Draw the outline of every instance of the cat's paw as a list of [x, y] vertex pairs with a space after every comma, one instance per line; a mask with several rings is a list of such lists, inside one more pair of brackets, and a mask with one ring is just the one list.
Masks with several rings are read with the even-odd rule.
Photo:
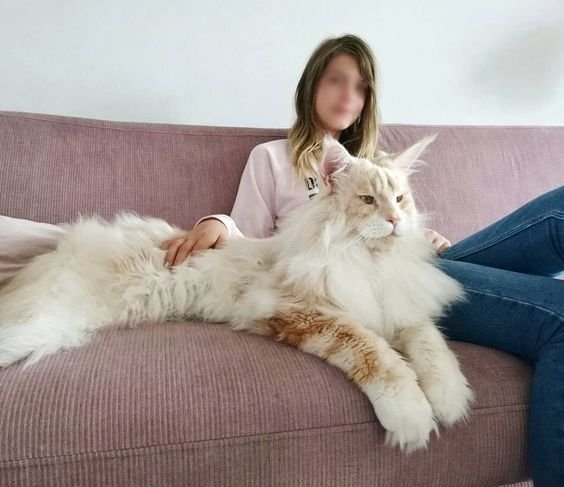
[[426, 448], [432, 431], [438, 433], [438, 429], [431, 406], [424, 394], [417, 384], [413, 383], [396, 392], [394, 396], [384, 395], [379, 396], [373, 403], [376, 414], [383, 427], [387, 430], [385, 444], [394, 447], [399, 445], [399, 449], [408, 453], [420, 448]]
[[475, 400], [474, 393], [470, 388], [463, 374], [460, 372], [455, 374], [430, 381], [421, 387], [424, 392], [432, 407], [436, 419], [442, 424], [448, 427], [459, 421], [467, 423], [471, 405]]

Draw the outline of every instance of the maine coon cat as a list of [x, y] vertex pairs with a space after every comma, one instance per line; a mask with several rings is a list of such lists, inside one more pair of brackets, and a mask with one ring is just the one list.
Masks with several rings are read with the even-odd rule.
[[434, 137], [427, 137], [403, 151], [367, 159], [352, 157], [339, 142], [327, 135], [319, 171], [322, 181], [318, 195], [283, 221], [274, 235], [264, 239], [245, 238], [228, 240], [222, 247], [198, 253], [171, 270], [163, 265], [166, 251], [159, 249], [160, 243], [186, 232], [161, 220], [122, 212], [111, 223], [97, 217], [83, 218], [68, 226], [56, 249], [37, 257], [0, 290], [0, 367], [27, 358], [24, 367], [53, 352], [85, 344], [96, 330], [108, 326], [132, 326], [147, 322], [189, 319], [228, 323], [232, 328], [269, 336], [322, 358], [343, 371], [367, 396], [386, 432], [386, 443], [408, 452], [426, 446], [432, 430], [439, 434], [438, 421], [446, 426], [467, 419], [473, 395], [455, 357], [435, 322], [451, 304], [465, 298], [461, 285], [436, 267], [436, 252], [423, 236], [424, 215], [417, 211], [408, 180], [421, 153]]

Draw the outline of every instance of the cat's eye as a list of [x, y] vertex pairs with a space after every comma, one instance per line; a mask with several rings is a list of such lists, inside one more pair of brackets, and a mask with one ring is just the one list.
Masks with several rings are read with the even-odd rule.
[[403, 195], [398, 195], [400, 196], [397, 196], [396, 200], [398, 203], [402, 201], [403, 197]]
[[374, 203], [374, 197], [369, 195], [360, 195], [359, 197], [365, 204], [369, 204], [370, 205]]

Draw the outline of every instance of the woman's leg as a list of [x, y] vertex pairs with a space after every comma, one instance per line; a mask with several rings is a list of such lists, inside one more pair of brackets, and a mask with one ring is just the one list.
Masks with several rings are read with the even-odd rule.
[[564, 486], [564, 399], [564, 281], [543, 276], [531, 275], [464, 262], [438, 258], [438, 264], [444, 271], [463, 285], [468, 299], [452, 306], [438, 324], [448, 338], [500, 349], [517, 355], [535, 365], [529, 422], [528, 453], [535, 487]]
[[543, 194], [491, 225], [457, 243], [441, 254], [439, 264], [443, 270], [463, 284], [468, 300], [454, 305], [438, 323], [449, 338], [496, 348], [515, 354], [536, 365], [531, 396], [528, 449], [535, 487], [564, 486], [564, 369], [564, 282], [544, 276], [555, 276], [564, 270], [564, 186]]
[[564, 185], [539, 196], [496, 222], [455, 244], [442, 253], [441, 257], [451, 260], [462, 261], [519, 272], [547, 276], [555, 276], [564, 270]]

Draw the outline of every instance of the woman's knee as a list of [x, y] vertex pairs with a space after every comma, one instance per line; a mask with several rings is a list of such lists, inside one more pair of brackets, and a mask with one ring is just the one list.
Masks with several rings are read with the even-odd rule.
[[529, 275], [458, 261], [443, 260], [438, 262], [439, 267], [448, 275], [456, 280], [463, 286], [467, 299], [451, 307], [438, 323], [450, 338], [490, 346], [512, 352], [532, 361], [537, 360], [541, 349], [554, 343], [564, 343], [564, 282], [546, 277]]
[[553, 189], [546, 192], [537, 198], [542, 200], [544, 209], [548, 213], [559, 213], [564, 214], [564, 185]]

